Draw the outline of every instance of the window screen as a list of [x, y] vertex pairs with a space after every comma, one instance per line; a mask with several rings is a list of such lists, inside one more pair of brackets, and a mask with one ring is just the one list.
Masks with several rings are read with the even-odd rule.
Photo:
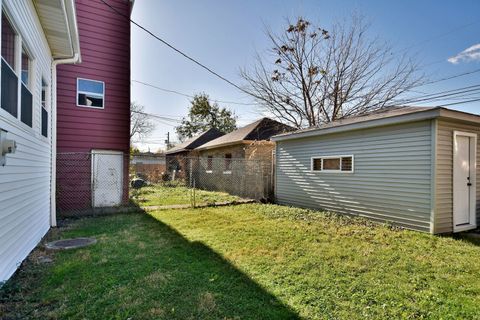
[[314, 171], [337, 172], [353, 172], [353, 156], [327, 156], [323, 157], [318, 157], [312, 158], [311, 166], [312, 166], [311, 170]]
[[48, 137], [48, 115], [46, 98], [47, 94], [47, 85], [43, 79], [42, 80], [41, 103], [41, 134], [46, 137]]
[[41, 129], [41, 133], [44, 137], [48, 137], [48, 114], [47, 110], [44, 109], [46, 108], [42, 108], [41, 117], [41, 125], [42, 125]]
[[341, 170], [344, 171], [350, 172], [353, 171], [352, 161], [352, 157], [351, 156], [349, 157], [342, 157], [341, 162]]
[[18, 86], [18, 79], [16, 75], [13, 71], [4, 60], [2, 60], [1, 69], [1, 107], [13, 116], [16, 117], [18, 116], [18, 111], [17, 107], [18, 103]]
[[313, 168], [311, 168], [315, 171], [321, 171], [321, 165], [322, 159], [320, 158], [315, 158], [314, 160], [313, 158], [312, 164]]
[[33, 100], [32, 95], [28, 89], [22, 83], [21, 94], [21, 121], [31, 127], [32, 127], [32, 111]]
[[103, 108], [104, 104], [105, 86], [103, 82], [99, 81], [78, 78], [77, 81], [77, 105], [80, 106], [96, 108]]

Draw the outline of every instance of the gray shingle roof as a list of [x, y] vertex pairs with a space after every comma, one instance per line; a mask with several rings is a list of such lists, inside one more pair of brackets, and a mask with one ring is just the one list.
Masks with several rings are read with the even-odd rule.
[[240, 128], [232, 132], [210, 141], [197, 148], [198, 149], [203, 149], [217, 147], [239, 143], [248, 140], [268, 140], [274, 135], [294, 130], [295, 129], [277, 121], [264, 117], [246, 126]]
[[165, 154], [170, 155], [176, 153], [187, 151], [194, 149], [212, 140], [222, 136], [224, 133], [215, 128], [212, 128], [204, 132], [187, 140], [180, 144], [166, 151]]

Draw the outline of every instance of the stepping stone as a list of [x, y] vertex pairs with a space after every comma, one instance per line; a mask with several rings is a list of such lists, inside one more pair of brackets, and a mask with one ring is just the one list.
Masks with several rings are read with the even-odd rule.
[[74, 249], [84, 247], [95, 244], [98, 241], [94, 238], [85, 238], [79, 237], [81, 238], [68, 239], [64, 239], [51, 242], [48, 243], [44, 246], [48, 249], [55, 250], [61, 250]]

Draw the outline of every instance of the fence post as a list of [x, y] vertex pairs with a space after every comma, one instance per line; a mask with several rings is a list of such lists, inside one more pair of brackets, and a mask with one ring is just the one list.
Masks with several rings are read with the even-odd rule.
[[94, 216], [96, 215], [95, 202], [95, 180], [96, 182], [95, 175], [95, 153], [91, 152], [90, 154], [91, 158], [91, 190], [92, 204], [91, 202], [92, 207], [92, 211]]
[[196, 189], [195, 179], [193, 179], [193, 208], [197, 207], [196, 206], [196, 196], [195, 189], [196, 191], [195, 187]]

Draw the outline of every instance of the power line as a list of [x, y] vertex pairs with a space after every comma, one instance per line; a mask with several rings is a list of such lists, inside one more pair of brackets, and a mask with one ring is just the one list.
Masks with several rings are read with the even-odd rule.
[[440, 105], [440, 107], [450, 106], [453, 105], [464, 104], [472, 102], [480, 101], [480, 98], [476, 98], [478, 99], [475, 99], [459, 102], [450, 103], [446, 104]]
[[398, 104], [406, 104], [418, 102], [429, 102], [438, 100], [442, 98], [461, 95], [460, 97], [464, 97], [470, 95], [480, 93], [480, 84], [468, 86], [455, 89], [437, 92], [435, 93], [418, 96], [407, 99], [399, 100], [394, 103]]
[[474, 70], [466, 72], [451, 76], [443, 78], [442, 78], [432, 81], [422, 84], [415, 87], [419, 87], [432, 84], [456, 78], [480, 72], [480, 69], [475, 69], [477, 70]]
[[[186, 97], [190, 98], [194, 98], [195, 96], [180, 92], [175, 90], [167, 89], [148, 83], [142, 81], [136, 80], [130, 80], [133, 82], [141, 84], [162, 91], [175, 94]], [[250, 106], [254, 104], [254, 103], [248, 104], [250, 103], [244, 103], [229, 101], [213, 99], [210, 99], [213, 101], [219, 103], [242, 105]]]
[[213, 70], [190, 56], [182, 51], [178, 49], [169, 43], [153, 33], [153, 32], [133, 20], [128, 16], [119, 11], [114, 7], [108, 3], [104, 0], [99, 0], [107, 6], [117, 14], [129, 20], [133, 24], [147, 33], [168, 47], [199, 66], [232, 86], [245, 93], [250, 95], [248, 91], [245, 90], [231, 81], [226, 78]]

